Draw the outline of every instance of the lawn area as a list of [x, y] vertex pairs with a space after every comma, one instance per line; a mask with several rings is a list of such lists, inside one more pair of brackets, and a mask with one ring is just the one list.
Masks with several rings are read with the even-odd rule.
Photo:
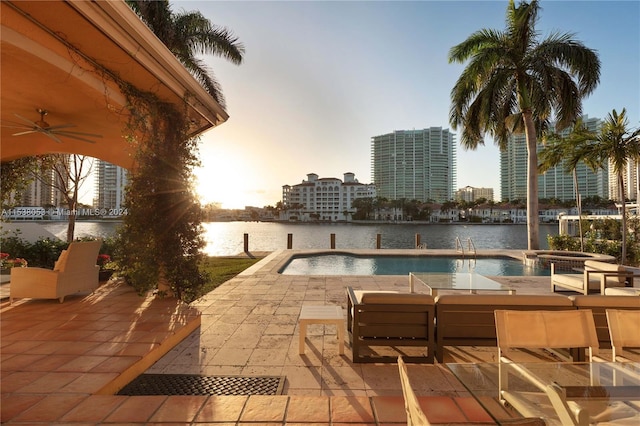
[[207, 257], [201, 265], [201, 269], [210, 275], [210, 279], [205, 288], [205, 293], [211, 291], [223, 283], [232, 278], [251, 266], [261, 260], [261, 258], [238, 258], [216, 257]]

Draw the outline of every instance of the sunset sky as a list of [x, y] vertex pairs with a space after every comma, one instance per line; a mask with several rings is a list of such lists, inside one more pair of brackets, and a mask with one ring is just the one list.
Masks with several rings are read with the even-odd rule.
[[[199, 190], [203, 202], [219, 202], [226, 208], [274, 205], [280, 200], [282, 185], [299, 183], [310, 173], [342, 179], [345, 172], [353, 172], [361, 183], [371, 183], [370, 141], [373, 136], [400, 130], [434, 127], [449, 128], [450, 92], [465, 65], [448, 64], [448, 51], [478, 29], [505, 29], [505, 1], [351, 1], [290, 2], [252, 1], [171, 1], [174, 10], [199, 10], [214, 24], [228, 27], [246, 46], [245, 63], [237, 67], [220, 58], [206, 57], [206, 61], [222, 86], [227, 102], [228, 121], [202, 136], [200, 150], [203, 167], [197, 171], [200, 183]], [[640, 1], [561, 1], [543, 0], [537, 28], [542, 39], [552, 32], [570, 32], [588, 47], [597, 50], [602, 64], [600, 85], [584, 103], [584, 112], [591, 117], [603, 118], [614, 109], [626, 108], [631, 127], [639, 127], [640, 116]], [[476, 151], [457, 150], [457, 188], [468, 186], [493, 187], [498, 201], [500, 192], [499, 152], [490, 139]]]

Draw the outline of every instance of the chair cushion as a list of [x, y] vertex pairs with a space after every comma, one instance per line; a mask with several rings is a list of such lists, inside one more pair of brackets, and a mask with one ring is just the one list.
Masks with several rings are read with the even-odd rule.
[[63, 271], [66, 264], [67, 257], [68, 255], [68, 251], [66, 250], [62, 250], [58, 259], [55, 263], [53, 271]]
[[[564, 286], [568, 286], [577, 289], [582, 290], [584, 281], [584, 277], [583, 274], [553, 274], [552, 280], [554, 284], [561, 284]], [[590, 280], [590, 287], [595, 286], [592, 288], [599, 288], [599, 281]]]
[[582, 308], [594, 308], [598, 307], [607, 308], [636, 308], [640, 309], [640, 298], [636, 297], [629, 297], [621, 295], [575, 295], [568, 298], [572, 300], [574, 306]]
[[506, 295], [472, 294], [455, 295], [453, 294], [445, 294], [437, 296], [437, 305], [477, 305], [498, 306], [502, 305], [513, 306], [521, 305], [525, 306], [529, 305], [538, 306], [572, 306], [572, 302], [568, 297], [561, 295]]
[[414, 293], [374, 292], [367, 292], [362, 295], [362, 304], [425, 304], [434, 305], [434, 298], [430, 295]]
[[614, 296], [612, 295], [623, 296], [640, 296], [640, 288], [634, 287], [607, 287], [605, 290], [605, 295], [609, 295]]
[[356, 298], [355, 304], [356, 303], [361, 304], [363, 299], [363, 296], [368, 293], [392, 293], [396, 294], [399, 292], [395, 291], [387, 291], [379, 290], [375, 291], [367, 290], [354, 290], [354, 294]]
[[[598, 261], [588, 260], [584, 263], [585, 265], [585, 270], [592, 271], [599, 271], [619, 273], [624, 273], [628, 271], [622, 266], [615, 264]], [[607, 277], [607, 285], [614, 285], [619, 284], [624, 285], [626, 279], [623, 275], [619, 277]], [[591, 289], [593, 279], [597, 279], [599, 282], [600, 278], [597, 274], [589, 273], [590, 281], [590, 287]]]
[[588, 260], [584, 262], [585, 269], [612, 272], [626, 272], [625, 268], [620, 265], [600, 261]]

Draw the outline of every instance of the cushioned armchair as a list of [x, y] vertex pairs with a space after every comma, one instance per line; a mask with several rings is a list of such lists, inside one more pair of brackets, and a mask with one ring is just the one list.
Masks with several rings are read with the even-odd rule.
[[556, 292], [556, 287], [560, 287], [587, 295], [591, 292], [596, 292], [604, 295], [607, 288], [622, 287], [633, 287], [633, 278], [639, 276], [619, 265], [598, 261], [588, 260], [584, 262], [584, 272], [579, 274], [557, 274], [555, 270], [555, 265], [551, 262], [551, 291]]
[[61, 304], [67, 295], [85, 291], [92, 292], [99, 286], [99, 267], [96, 263], [102, 240], [83, 242], [72, 242], [67, 249], [62, 252], [53, 270], [35, 267], [19, 268], [12, 268], [10, 284], [10, 301], [19, 298], [32, 298], [59, 299]]
[[[402, 356], [408, 362], [422, 362], [433, 363], [435, 350], [434, 327], [434, 317], [435, 309], [433, 296], [424, 294], [375, 291], [359, 291], [347, 286], [347, 327], [351, 344], [354, 363], [365, 362], [396, 362], [401, 347], [419, 347], [413, 351], [422, 353]], [[373, 348], [377, 347], [382, 348], [382, 354]], [[396, 354], [384, 354], [388, 349]]]

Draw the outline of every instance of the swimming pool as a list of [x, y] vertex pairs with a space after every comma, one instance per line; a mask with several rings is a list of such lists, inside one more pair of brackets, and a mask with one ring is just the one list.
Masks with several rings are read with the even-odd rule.
[[476, 259], [465, 259], [447, 256], [410, 256], [378, 255], [368, 256], [349, 254], [336, 254], [323, 253], [308, 255], [294, 255], [278, 272], [284, 275], [406, 275], [410, 272], [448, 273], [461, 272], [475, 272], [482, 275], [509, 276], [549, 276], [551, 272], [547, 269], [527, 266], [521, 261], [507, 257], [480, 257]]

